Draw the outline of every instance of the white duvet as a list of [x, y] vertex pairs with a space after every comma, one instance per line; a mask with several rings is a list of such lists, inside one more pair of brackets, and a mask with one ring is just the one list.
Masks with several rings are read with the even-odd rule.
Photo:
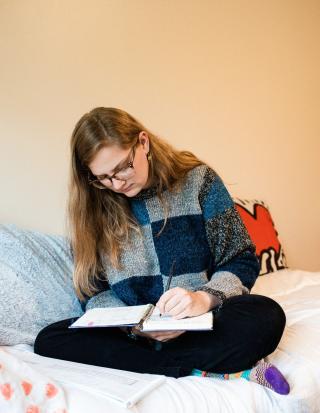
[[[176, 413], [210, 412], [219, 413], [262, 413], [266, 412], [311, 413], [320, 412], [320, 273], [288, 270], [283, 270], [266, 276], [259, 277], [252, 292], [269, 296], [281, 304], [287, 314], [287, 325], [282, 339], [277, 350], [267, 358], [279, 367], [290, 383], [291, 391], [289, 395], [283, 396], [256, 384], [240, 379], [228, 381], [197, 377], [186, 377], [178, 379], [169, 378], [130, 409], [125, 409], [108, 398], [92, 393], [94, 385], [89, 378], [85, 386], [77, 386], [75, 382], [58, 381], [65, 368], [65, 377], [67, 377], [69, 365], [61, 360], [58, 374], [53, 370], [47, 370], [47, 377], [42, 377], [43, 383], [55, 383], [63, 396], [60, 400], [60, 404], [66, 402], [65, 413], [107, 413], [128, 412], [151, 413], [155, 412]], [[6, 348], [20, 364], [29, 364], [21, 361], [25, 350], [18, 346], [14, 349]], [[43, 404], [39, 413], [55, 412]], [[37, 373], [37, 366], [32, 364], [28, 374]], [[35, 359], [40, 358], [36, 355], [31, 356]], [[41, 401], [47, 404], [47, 399]], [[18, 413], [20, 410], [11, 410]], [[25, 409], [20, 413], [26, 413]]]

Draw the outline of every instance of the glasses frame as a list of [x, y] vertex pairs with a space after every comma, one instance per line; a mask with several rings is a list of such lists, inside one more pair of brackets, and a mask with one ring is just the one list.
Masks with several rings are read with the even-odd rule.
[[[107, 189], [111, 187], [105, 185], [100, 181], [107, 179], [110, 181], [111, 186], [113, 186], [113, 179], [126, 182], [126, 181], [131, 178], [123, 179], [122, 179], [116, 176], [120, 172], [129, 168], [134, 169], [134, 162], [136, 151], [136, 147], [139, 142], [136, 142], [132, 147], [130, 152], [128, 156], [132, 157], [131, 161], [128, 162], [127, 165], [122, 168], [113, 174], [114, 175], [108, 176], [107, 174], [103, 175], [103, 179], [99, 179], [89, 171], [88, 172], [88, 183], [96, 188], [101, 189]], [[93, 175], [97, 179], [91, 179]]]

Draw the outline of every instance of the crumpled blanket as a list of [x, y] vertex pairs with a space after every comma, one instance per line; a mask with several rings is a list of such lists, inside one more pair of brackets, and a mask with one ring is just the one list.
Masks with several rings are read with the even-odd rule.
[[49, 378], [39, 373], [22, 361], [0, 348], [0, 413], [67, 413], [67, 403], [63, 389], [56, 383]]

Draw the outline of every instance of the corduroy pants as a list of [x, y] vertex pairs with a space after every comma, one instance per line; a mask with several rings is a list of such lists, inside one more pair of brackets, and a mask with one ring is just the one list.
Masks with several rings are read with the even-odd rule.
[[278, 303], [267, 297], [253, 294], [233, 297], [225, 301], [224, 305], [214, 317], [213, 331], [187, 331], [175, 339], [162, 343], [160, 351], [155, 345], [155, 341], [141, 337], [136, 340], [131, 338], [119, 328], [87, 328], [71, 329], [67, 327], [77, 319], [73, 318], [57, 322], [44, 328], [37, 336], [34, 349], [37, 354], [60, 359], [106, 367], [143, 373], [162, 374], [173, 377], [187, 376], [193, 368], [218, 373], [234, 373], [253, 367], [256, 362], [270, 354], [276, 349], [284, 330], [286, 320], [284, 312]]

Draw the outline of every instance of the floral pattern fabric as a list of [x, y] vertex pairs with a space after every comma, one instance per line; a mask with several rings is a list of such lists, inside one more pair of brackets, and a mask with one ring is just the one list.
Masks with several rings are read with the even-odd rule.
[[8, 353], [4, 349], [0, 349], [0, 413], [68, 413], [66, 399], [62, 388], [49, 378], [40, 374], [22, 361]]

